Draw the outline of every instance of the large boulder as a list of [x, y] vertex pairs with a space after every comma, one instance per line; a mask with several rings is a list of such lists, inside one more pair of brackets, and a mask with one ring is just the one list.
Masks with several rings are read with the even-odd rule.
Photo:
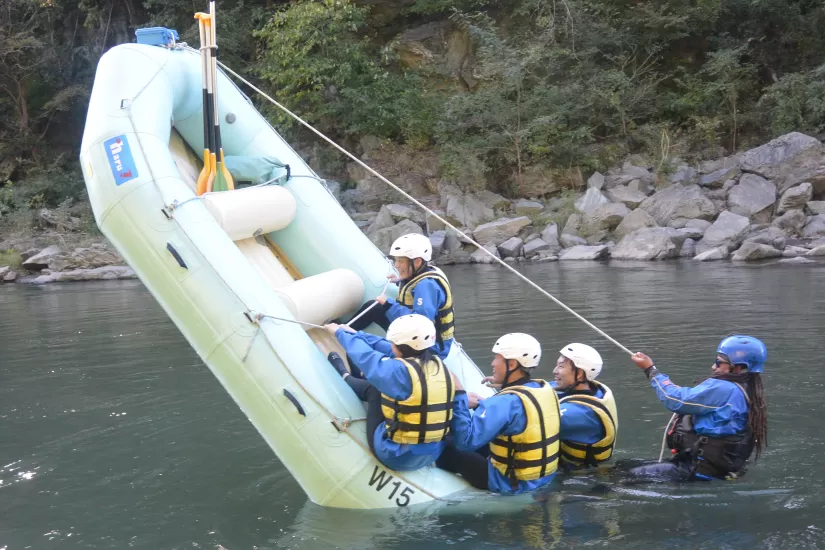
[[712, 261], [723, 260], [727, 259], [729, 253], [726, 247], [717, 247], [700, 253], [695, 256], [692, 260], [699, 261]]
[[784, 258], [778, 261], [778, 263], [783, 264], [798, 265], [813, 264], [817, 263], [815, 261], [808, 258], [802, 257], [793, 257], [791, 258]]
[[516, 236], [508, 239], [499, 245], [498, 246], [498, 252], [502, 258], [506, 258], [510, 257], [515, 258], [520, 256], [524, 243], [521, 238]]
[[37, 221], [41, 228], [54, 228], [60, 231], [74, 231], [78, 229], [80, 225], [80, 219], [69, 215], [61, 211], [56, 211], [43, 208], [38, 212]]
[[50, 245], [36, 254], [23, 261], [22, 267], [30, 271], [39, 271], [49, 267], [49, 262], [53, 261], [58, 257], [62, 256], [63, 252], [59, 246], [55, 245]]
[[732, 180], [740, 174], [740, 170], [738, 165], [732, 165], [727, 167], [723, 166], [707, 174], [702, 175], [698, 181], [701, 186], [715, 189], [717, 188], [721, 188], [726, 181]]
[[425, 220], [424, 215], [417, 208], [408, 205], [394, 204], [390, 204], [382, 207], [388, 211], [395, 223], [397, 223], [405, 219], [409, 219], [417, 223], [423, 224]]
[[695, 256], [696, 244], [696, 240], [689, 238], [684, 241], [684, 242], [679, 252], [679, 258], [692, 258]]
[[723, 211], [715, 221], [704, 233], [703, 239], [697, 245], [697, 253], [701, 255], [703, 253], [714, 248], [723, 247], [728, 248], [737, 244], [742, 241], [747, 233], [750, 222], [747, 217], [741, 216], [728, 211]]
[[774, 220], [771, 224], [777, 227], [792, 235], [798, 234], [806, 224], [807, 218], [802, 210], [789, 210]]
[[605, 176], [599, 172], [594, 172], [588, 180], [587, 185], [588, 188], [594, 188], [600, 190], [604, 187], [605, 183]]
[[805, 256], [812, 257], [816, 257], [825, 256], [825, 245], [820, 245], [810, 250], [805, 253]]
[[53, 282], [80, 281], [103, 280], [130, 279], [137, 278], [135, 273], [129, 266], [104, 266], [91, 269], [79, 269], [61, 272], [54, 272], [38, 276], [30, 282], [33, 284], [43, 284]]
[[732, 258], [735, 261], [752, 261], [777, 257], [781, 256], [781, 252], [770, 245], [753, 242], [745, 242], [734, 254]]
[[488, 207], [476, 197], [472, 195], [448, 195], [443, 205], [447, 220], [454, 225], [466, 227], [472, 229], [485, 222], [493, 219], [494, 213], [492, 209]]
[[668, 228], [662, 228], [656, 227], [639, 229], [625, 236], [611, 252], [611, 258], [622, 260], [660, 260], [677, 257], [679, 249], [671, 238]]
[[510, 207], [511, 201], [496, 193], [488, 190], [482, 190], [476, 194], [477, 198], [483, 202], [486, 206], [494, 211], [505, 210]]
[[[431, 232], [442, 230], [446, 230], [447, 226], [443, 222], [433, 215], [427, 212], [425, 215], [426, 226], [428, 231]], [[440, 217], [440, 218], [445, 219], [446, 213], [442, 210], [437, 209], [432, 212]]]
[[770, 221], [773, 207], [776, 201], [776, 186], [771, 182], [755, 174], [744, 174], [740, 179], [739, 183], [730, 190], [727, 201], [730, 212], [754, 219], [757, 223]]
[[711, 219], [717, 212], [716, 206], [702, 192], [701, 188], [697, 185], [686, 185], [676, 184], [668, 187], [647, 198], [640, 204], [640, 208], [646, 211], [660, 226], [683, 227], [690, 219]]
[[825, 147], [818, 139], [798, 132], [793, 132], [774, 139], [766, 144], [743, 153], [740, 158], [743, 171], [752, 172], [777, 183], [781, 193], [794, 186], [807, 181], [812, 184], [815, 193], [820, 193], [825, 190]]
[[694, 220], [690, 220], [685, 224], [685, 228], [695, 228], [700, 230], [704, 233], [712, 224], [712, 222], [705, 220], [700, 220], [696, 219]]
[[[537, 238], [531, 240], [524, 245], [522, 253], [525, 257], [530, 258], [537, 255], [542, 252], [551, 252], [551, 246], [541, 238]], [[558, 246], [554, 247], [557, 251]]]
[[[466, 27], [449, 20], [431, 22], [408, 29], [394, 39], [390, 45], [396, 53], [400, 64], [407, 68], [419, 68], [425, 70], [427, 74], [451, 81], [465, 90], [473, 90], [478, 82], [478, 77], [474, 74], [476, 61], [473, 44]], [[377, 4], [389, 13], [396, 14], [403, 12], [403, 8], [415, 4], [415, 0], [383, 0], [380, 2], [370, 1], [366, 4]]]
[[644, 210], [640, 208], [637, 208], [624, 217], [621, 222], [616, 228], [614, 232], [617, 238], [621, 238], [639, 229], [647, 227], [656, 227], [658, 226], [655, 220]]
[[544, 205], [540, 202], [528, 200], [519, 200], [514, 205], [514, 210], [517, 215], [524, 216], [529, 216], [541, 213], [544, 209]]
[[398, 222], [394, 220], [392, 215], [386, 205], [381, 207], [378, 213], [366, 231], [369, 236], [381, 230], [390, 228], [397, 224]]
[[683, 164], [677, 167], [676, 170], [669, 178], [671, 184], [679, 183], [684, 184], [689, 184], [696, 183], [697, 177], [697, 171], [692, 167]]
[[559, 260], [597, 260], [607, 258], [609, 251], [607, 245], [586, 246], [588, 245], [576, 245], [562, 251], [559, 257]]
[[[816, 238], [825, 236], [825, 214], [821, 214], [810, 217], [808, 220], [802, 231], [801, 236], [804, 238]], [[24, 262], [24, 268], [27, 263]]]
[[518, 234], [521, 229], [530, 225], [531, 222], [529, 218], [523, 216], [515, 218], [503, 218], [477, 226], [472, 235], [478, 243], [493, 243], [497, 245]]
[[578, 236], [564, 233], [560, 236], [561, 245], [566, 248], [569, 248], [577, 246], [585, 245], [587, 244], [586, 240]]
[[559, 230], [557, 224], [549, 224], [541, 231], [540, 236], [543, 241], [552, 249], [557, 249], [560, 247], [559, 236]]
[[613, 231], [631, 211], [624, 204], [618, 203], [611, 203], [602, 205], [588, 213], [583, 215], [584, 218], [580, 232], [583, 237], [594, 235], [602, 231]]
[[594, 188], [589, 188], [585, 194], [575, 202], [574, 206], [577, 211], [583, 214], [589, 213], [604, 204], [609, 204], [610, 200], [598, 189]]
[[446, 240], [446, 230], [437, 230], [430, 233], [429, 238], [432, 248], [432, 258], [438, 258], [444, 248]]
[[610, 200], [616, 203], [621, 203], [631, 209], [637, 208], [647, 197], [646, 193], [637, 190], [633, 190], [625, 186], [617, 186], [607, 190], [606, 194]]
[[809, 201], [806, 205], [806, 210], [812, 215], [825, 214], [825, 201]]
[[494, 243], [486, 243], [483, 247], [483, 249], [478, 249], [470, 255], [470, 263], [487, 264], [495, 263], [495, 260], [490, 255], [485, 252], [485, 250], [493, 255], [497, 258], [501, 258], [500, 257], [497, 247]]
[[569, 216], [566, 222], [562, 231], [562, 234], [578, 235], [580, 229], [582, 225], [582, 215], [573, 213]]
[[380, 229], [369, 236], [370, 240], [375, 244], [377, 248], [384, 253], [388, 252], [393, 242], [397, 239], [406, 234], [412, 233], [423, 234], [421, 227], [416, 223], [410, 220], [403, 220], [392, 227]]
[[808, 202], [810, 201], [813, 195], [813, 187], [809, 182], [805, 182], [797, 186], [787, 189], [782, 195], [776, 210], [776, 214], [780, 215], [790, 210], [803, 210]]

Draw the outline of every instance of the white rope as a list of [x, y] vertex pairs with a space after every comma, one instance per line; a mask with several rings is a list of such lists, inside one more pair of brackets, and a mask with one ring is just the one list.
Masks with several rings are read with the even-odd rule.
[[[379, 303], [377, 301], [373, 301], [373, 303], [352, 319], [344, 326], [351, 327], [351, 324], [359, 319]], [[388, 279], [380, 295], [384, 295], [391, 281]]]
[[324, 326], [302, 321], [293, 319], [289, 319], [275, 316], [271, 315], [261, 314], [257, 314], [253, 317], [259, 321], [266, 318], [287, 322], [298, 324], [315, 328], [324, 329]]
[[632, 355], [631, 351], [573, 310], [528, 278], [519, 272], [461, 231], [400, 188], [343, 148], [308, 123], [224, 64], [218, 60], [218, 63], [222, 68], [245, 84], [307, 128], [372, 174], [400, 193], [405, 197], [461, 236], [525, 282], [560, 306], [615, 345], [628, 354]]
[[666, 439], [668, 432], [670, 429], [671, 424], [678, 415], [674, 413], [671, 417], [666, 426], [663, 434], [660, 452], [658, 462], [662, 462], [665, 450], [666, 444]]

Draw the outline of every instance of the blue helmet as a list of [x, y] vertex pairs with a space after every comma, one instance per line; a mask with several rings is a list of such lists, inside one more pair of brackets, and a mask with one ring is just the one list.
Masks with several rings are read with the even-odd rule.
[[724, 339], [718, 346], [717, 353], [726, 355], [733, 365], [746, 365], [749, 372], [758, 373], [763, 372], [763, 368], [767, 358], [767, 349], [764, 343], [760, 340], [751, 336], [741, 335], [733, 335]]

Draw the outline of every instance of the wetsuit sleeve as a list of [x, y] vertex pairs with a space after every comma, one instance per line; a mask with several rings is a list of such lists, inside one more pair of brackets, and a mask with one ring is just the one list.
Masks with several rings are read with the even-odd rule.
[[682, 387], [674, 385], [666, 374], [659, 372], [650, 379], [651, 387], [655, 390], [658, 398], [663, 402], [667, 409], [675, 413], [685, 415], [698, 415], [707, 414], [728, 405], [730, 400], [730, 389], [721, 384], [714, 384], [709, 380], [695, 387]]
[[392, 344], [385, 338], [368, 333], [360, 331], [357, 332], [358, 338], [365, 342], [374, 350], [391, 357], [393, 356]]
[[473, 451], [492, 441], [498, 435], [510, 435], [521, 433], [526, 428], [526, 419], [523, 406], [518, 396], [507, 394], [494, 396], [480, 402], [474, 414], [470, 413], [466, 394], [462, 393], [455, 396], [451, 426], [456, 446], [459, 450], [468, 451]]
[[435, 322], [436, 317], [439, 305], [446, 301], [446, 295], [444, 291], [441, 287], [435, 280], [430, 278], [422, 280], [416, 284], [413, 290], [413, 307], [409, 308], [399, 303], [393, 299], [388, 298], [387, 302], [391, 304], [386, 314], [387, 317], [391, 322], [401, 316], [415, 313], [423, 315]]
[[351, 333], [338, 329], [335, 336], [344, 348], [349, 358], [363, 373], [366, 379], [382, 393], [393, 399], [400, 400], [408, 398], [412, 392], [412, 382], [407, 369], [403, 363], [392, 358], [392, 356], [375, 349], [369, 344], [369, 339], [365, 336], [372, 336], [361, 332]]
[[560, 426], [560, 439], [588, 443], [597, 441], [603, 437], [603, 427], [601, 422], [597, 415], [588, 407], [575, 403], [560, 403], [560, 410], [561, 415]]

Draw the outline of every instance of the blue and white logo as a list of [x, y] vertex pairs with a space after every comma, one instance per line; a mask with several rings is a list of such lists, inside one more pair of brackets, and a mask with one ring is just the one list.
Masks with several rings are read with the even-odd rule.
[[134, 179], [138, 177], [138, 172], [136, 167], [134, 161], [129, 144], [125, 135], [121, 135], [103, 142], [116, 185], [118, 186]]

